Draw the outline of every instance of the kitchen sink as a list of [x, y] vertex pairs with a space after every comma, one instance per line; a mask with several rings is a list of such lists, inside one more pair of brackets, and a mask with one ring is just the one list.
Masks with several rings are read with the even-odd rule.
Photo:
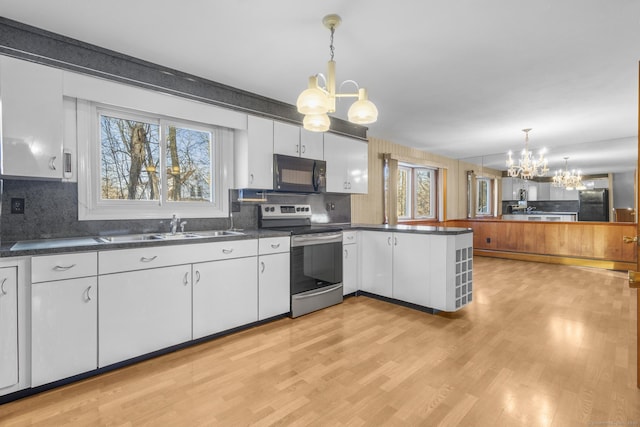
[[159, 234], [154, 233], [152, 234], [130, 234], [120, 235], [106, 236], [102, 236], [97, 239], [105, 243], [128, 243], [146, 241], [151, 241], [160, 239]]
[[108, 243], [125, 243], [146, 242], [164, 240], [176, 240], [200, 238], [217, 237], [241, 235], [245, 234], [237, 231], [219, 230], [205, 230], [207, 231], [189, 232], [179, 232], [174, 234], [170, 233], [153, 233], [104, 236], [98, 238], [101, 242]]
[[199, 236], [206, 237], [212, 237], [233, 236], [237, 236], [244, 235], [245, 233], [237, 231], [223, 230], [210, 230], [206, 231], [200, 231], [196, 232]]

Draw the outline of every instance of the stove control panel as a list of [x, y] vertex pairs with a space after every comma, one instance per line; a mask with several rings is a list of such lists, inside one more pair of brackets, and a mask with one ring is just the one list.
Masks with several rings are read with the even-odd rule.
[[262, 204], [260, 207], [260, 214], [262, 218], [306, 218], [311, 217], [312, 214], [310, 205], [296, 204]]

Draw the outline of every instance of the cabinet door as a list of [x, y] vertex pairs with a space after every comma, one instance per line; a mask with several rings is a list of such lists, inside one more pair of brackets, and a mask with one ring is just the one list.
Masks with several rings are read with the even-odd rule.
[[362, 231], [360, 243], [362, 265], [361, 290], [386, 297], [393, 297], [392, 270], [393, 244], [393, 233], [372, 231]]
[[343, 295], [352, 294], [358, 290], [358, 244], [345, 244], [343, 247]]
[[368, 193], [368, 146], [365, 142], [351, 138], [333, 134], [325, 134], [324, 139], [324, 155], [327, 162], [327, 192], [350, 193]]
[[300, 157], [302, 154], [302, 150], [300, 142], [300, 128], [296, 126], [279, 122], [274, 122], [273, 133], [274, 153]]
[[196, 339], [257, 321], [258, 313], [258, 293], [257, 288], [256, 257], [249, 257], [195, 264], [193, 267], [194, 271], [193, 296], [193, 338]]
[[63, 178], [63, 118], [62, 71], [54, 68], [2, 56], [0, 60], [0, 94], [2, 105], [2, 138], [1, 171], [2, 175], [44, 178]]
[[318, 160], [324, 160], [324, 133], [320, 132], [313, 132], [302, 128], [300, 138], [300, 146], [301, 156], [307, 158]]
[[429, 267], [431, 258], [430, 249], [430, 236], [422, 234], [394, 233], [393, 238], [393, 298], [429, 307], [430, 305], [430, 276]]
[[17, 278], [16, 267], [8, 267], [4, 268], [0, 268], [0, 389], [12, 386], [18, 383], [18, 317]]
[[259, 274], [258, 279], [258, 321], [286, 313], [290, 312], [290, 252], [259, 256], [258, 263]]
[[248, 121], [248, 177], [247, 175], [248, 188], [269, 189], [273, 189], [273, 121], [257, 117], [249, 116]]
[[327, 133], [324, 137], [324, 155], [327, 163], [326, 178], [326, 186], [327, 192], [345, 193], [349, 193], [348, 186], [347, 172], [348, 166], [348, 159], [345, 152], [348, 148], [349, 139], [335, 134]]
[[84, 278], [32, 284], [32, 365], [32, 386], [37, 386], [92, 370], [97, 369], [97, 299], [98, 293], [96, 277]]
[[353, 139], [349, 141], [347, 178], [348, 182], [348, 189], [350, 193], [360, 193], [364, 194], [368, 193], [368, 143]]
[[178, 266], [104, 275], [99, 276], [99, 367], [103, 367], [111, 364], [191, 340], [191, 284], [190, 279], [191, 265]]
[[513, 179], [508, 177], [503, 177], [505, 178], [501, 178], [502, 190], [502, 201], [510, 201], [515, 200], [515, 197], [513, 193]]

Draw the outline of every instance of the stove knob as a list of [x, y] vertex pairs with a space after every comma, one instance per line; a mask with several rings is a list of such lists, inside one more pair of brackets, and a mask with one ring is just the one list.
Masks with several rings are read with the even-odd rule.
[[296, 207], [296, 211], [299, 212], [300, 212], [301, 208], [300, 207]]
[[308, 212], [310, 209], [309, 207], [305, 207], [305, 209], [304, 210]]

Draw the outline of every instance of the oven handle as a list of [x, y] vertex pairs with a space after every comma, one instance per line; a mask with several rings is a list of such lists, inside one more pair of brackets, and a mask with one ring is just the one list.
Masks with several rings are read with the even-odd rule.
[[292, 247], [309, 245], [331, 243], [337, 242], [342, 242], [342, 233], [336, 233], [328, 235], [304, 235], [292, 236], [291, 243]]
[[318, 292], [307, 294], [306, 293], [302, 295], [293, 295], [292, 298], [295, 299], [304, 299], [317, 296], [331, 292], [335, 291], [343, 286], [341, 282], [340, 284], [337, 285], [330, 288], [331, 289], [326, 289]]

